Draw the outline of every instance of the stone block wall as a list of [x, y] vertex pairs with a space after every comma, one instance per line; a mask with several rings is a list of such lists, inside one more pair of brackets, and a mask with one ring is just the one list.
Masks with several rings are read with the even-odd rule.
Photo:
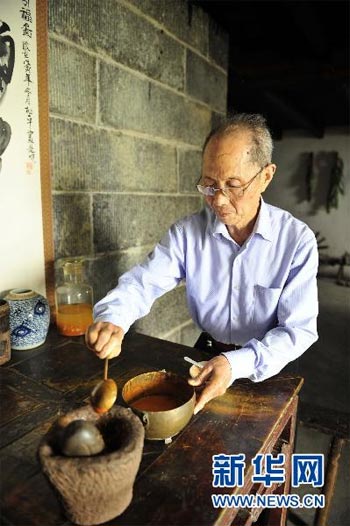
[[[55, 257], [84, 256], [90, 281], [94, 287], [96, 301], [115, 285], [121, 274], [143, 259], [175, 220], [201, 208], [201, 200], [194, 187], [200, 173], [201, 146], [211, 127], [226, 111], [228, 44], [227, 34], [210, 19], [206, 13], [186, 0], [49, 0], [49, 72], [51, 147], [53, 190]], [[184, 284], [157, 300], [150, 314], [136, 323], [136, 328], [144, 333], [192, 345], [199, 331], [191, 321], [186, 305]]]

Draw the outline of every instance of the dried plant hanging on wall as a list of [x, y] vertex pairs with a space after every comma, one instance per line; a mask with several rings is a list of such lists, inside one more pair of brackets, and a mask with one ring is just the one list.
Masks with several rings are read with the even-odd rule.
[[316, 176], [313, 165], [313, 152], [305, 152], [303, 159], [305, 166], [305, 173], [306, 191], [307, 201], [310, 202], [314, 193], [316, 184]]
[[339, 157], [338, 152], [334, 151], [335, 152], [330, 152], [330, 156], [332, 164], [331, 165], [330, 179], [326, 205], [328, 214], [332, 208], [338, 209], [339, 198], [339, 194], [344, 195], [345, 188], [344, 187], [344, 175], [343, 171], [344, 165], [343, 160]]
[[344, 195], [345, 191], [344, 178], [344, 163], [337, 151], [322, 151], [315, 154], [312, 152], [305, 152], [301, 154], [301, 161], [300, 170], [302, 170], [303, 176], [305, 183], [305, 188], [306, 198], [308, 202], [314, 201], [314, 206], [315, 210], [324, 205], [329, 214], [332, 208], [337, 209], [339, 204], [339, 195]]
[[326, 238], [322, 236], [320, 232], [316, 230], [315, 234], [317, 245], [318, 251], [328, 249], [329, 247], [326, 243], [325, 245], [326, 239]]

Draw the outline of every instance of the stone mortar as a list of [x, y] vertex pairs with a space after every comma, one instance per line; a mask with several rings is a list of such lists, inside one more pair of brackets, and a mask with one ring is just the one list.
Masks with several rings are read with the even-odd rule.
[[144, 428], [138, 417], [131, 410], [115, 405], [106, 415], [100, 416], [95, 413], [90, 406], [84, 406], [65, 415], [66, 423], [79, 419], [94, 421], [101, 432], [106, 444], [105, 450], [96, 456], [84, 457], [66, 457], [61, 455], [57, 444], [58, 428], [54, 425], [43, 439], [39, 447], [38, 454], [43, 470], [60, 496], [68, 518], [74, 523], [87, 526], [104, 523], [119, 515], [125, 510], [132, 500], [133, 486], [140, 463], [142, 454], [144, 439]]

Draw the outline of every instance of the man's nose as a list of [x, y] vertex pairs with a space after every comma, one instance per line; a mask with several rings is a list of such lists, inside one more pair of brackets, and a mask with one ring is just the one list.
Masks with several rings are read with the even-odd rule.
[[230, 200], [229, 199], [225, 193], [221, 190], [220, 191], [216, 191], [214, 196], [213, 197], [213, 201], [219, 206], [221, 206], [221, 204], [228, 204], [226, 203]]

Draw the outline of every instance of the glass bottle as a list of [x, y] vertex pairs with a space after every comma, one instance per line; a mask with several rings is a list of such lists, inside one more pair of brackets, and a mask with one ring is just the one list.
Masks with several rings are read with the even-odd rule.
[[68, 336], [76, 336], [83, 335], [88, 327], [93, 321], [92, 311], [93, 301], [93, 290], [91, 286], [84, 282], [83, 259], [70, 259], [64, 261], [62, 265], [63, 271], [63, 284], [57, 286], [55, 291], [56, 309], [56, 322], [59, 333]]

